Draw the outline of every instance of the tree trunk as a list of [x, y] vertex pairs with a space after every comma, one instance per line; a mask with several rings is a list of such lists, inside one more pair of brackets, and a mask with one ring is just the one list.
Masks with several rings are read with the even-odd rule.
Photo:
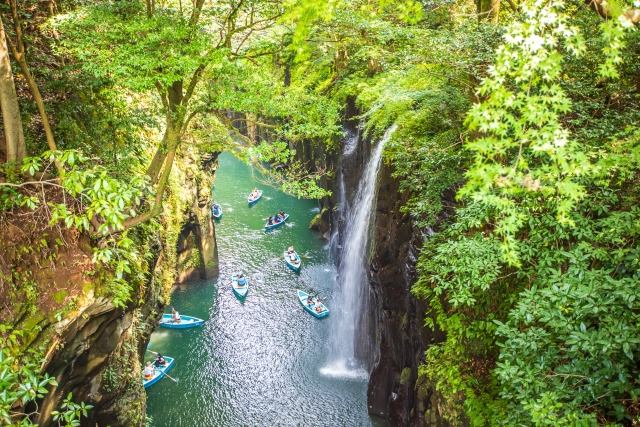
[[479, 20], [487, 20], [493, 23], [498, 23], [499, 18], [500, 4], [500, 0], [476, 0], [477, 11]]
[[2, 112], [6, 150], [6, 162], [20, 162], [25, 155], [26, 149], [19, 107], [9, 56], [6, 36], [2, 20], [0, 17], [0, 108]]
[[252, 113], [247, 113], [246, 112], [245, 117], [247, 128], [247, 134], [250, 139], [254, 142], [256, 142], [258, 134], [257, 133], [257, 125], [256, 123], [257, 119], [256, 114]]
[[490, 10], [488, 18], [492, 23], [496, 23], [497, 24], [499, 19], [500, 5], [500, 0], [490, 0]]
[[180, 141], [180, 136], [169, 132], [167, 137], [168, 151], [164, 163], [164, 167], [156, 188], [156, 195], [153, 204], [148, 211], [135, 217], [125, 220], [122, 226], [126, 229], [134, 227], [160, 214], [162, 210], [162, 200], [169, 178], [175, 158], [176, 151]]
[[149, 177], [152, 184], [156, 183], [163, 165], [166, 158], [166, 151], [167, 131], [165, 131], [162, 141], [158, 147], [150, 164], [147, 170], [147, 174]]
[[27, 82], [31, 91], [39, 113], [41, 118], [49, 149], [55, 151], [57, 148], [53, 132], [45, 106], [42, 95], [32, 74], [25, 59], [24, 53], [17, 53], [16, 51], [15, 57], [21, 69], [21, 71]]

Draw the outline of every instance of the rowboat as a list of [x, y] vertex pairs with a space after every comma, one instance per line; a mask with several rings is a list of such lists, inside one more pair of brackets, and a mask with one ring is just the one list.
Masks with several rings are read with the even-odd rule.
[[289, 214], [286, 214], [286, 212], [284, 218], [280, 218], [277, 214], [276, 217], [281, 220], [279, 222], [275, 222], [269, 226], [268, 221], [265, 225], [265, 231], [268, 231], [276, 228], [280, 226], [285, 223], [288, 218], [289, 218]]
[[307, 302], [310, 295], [305, 292], [301, 290], [297, 290], [297, 294], [300, 302], [305, 310], [312, 315], [317, 318], [323, 318], [329, 316], [329, 309], [321, 302], [318, 303], [315, 299], [314, 303], [310, 306]]
[[142, 380], [144, 389], [149, 387], [157, 382], [165, 376], [165, 373], [169, 371], [173, 366], [175, 358], [164, 356], [165, 361], [167, 362], [166, 365], [159, 367], [155, 367], [155, 372], [153, 376], [149, 379], [145, 379], [143, 374]]
[[293, 252], [294, 258], [294, 260], [291, 259], [291, 257], [287, 251], [284, 251], [284, 256], [285, 262], [288, 267], [295, 272], [300, 272], [301, 266], [301, 259], [299, 255], [295, 252]]
[[262, 190], [258, 190], [258, 194], [254, 197], [253, 198], [250, 194], [247, 200], [249, 205], [251, 205], [255, 203], [262, 197], [263, 193], [263, 191]]
[[233, 292], [234, 292], [237, 297], [241, 299], [245, 297], [248, 291], [249, 281], [248, 277], [244, 277], [244, 284], [239, 283], [238, 280], [238, 276], [234, 275], [233, 275], [231, 279]]
[[159, 325], [160, 327], [176, 329], [183, 329], [197, 327], [203, 325], [204, 320], [195, 317], [183, 315], [180, 315], [180, 322], [174, 322], [170, 313], [165, 313], [160, 321]]
[[212, 214], [213, 218], [218, 219], [219, 219], [222, 217], [223, 213], [221, 206], [217, 204], [214, 204], [212, 207]]

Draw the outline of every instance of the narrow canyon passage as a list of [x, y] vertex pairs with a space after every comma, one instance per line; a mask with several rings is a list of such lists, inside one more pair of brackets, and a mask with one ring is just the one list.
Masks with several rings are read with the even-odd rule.
[[[221, 204], [224, 214], [216, 226], [220, 263], [220, 278], [216, 281], [204, 281], [185, 284], [174, 290], [171, 304], [182, 313], [208, 319], [203, 328], [180, 330], [157, 329], [152, 337], [150, 349], [176, 358], [176, 365], [170, 374], [178, 383], [165, 379], [148, 390], [148, 415], [152, 417], [154, 426], [222, 426], [299, 425], [306, 422], [320, 426], [341, 425], [358, 426], [375, 425], [366, 412], [366, 380], [362, 378], [350, 379], [324, 375], [320, 372], [328, 357], [327, 342], [332, 319], [317, 320], [303, 311], [295, 295], [295, 289], [318, 292], [333, 309], [336, 271], [324, 242], [307, 226], [317, 210], [315, 202], [296, 199], [261, 183], [245, 164], [225, 152], [221, 157], [214, 190], [215, 200]], [[245, 303], [237, 299], [226, 281], [232, 272], [243, 270], [252, 279]], [[264, 219], [280, 209], [292, 215], [285, 227], [268, 234], [263, 231]], [[300, 275], [286, 269], [281, 253], [292, 244], [304, 259]], [[255, 185], [264, 190], [264, 197], [255, 205], [249, 208], [245, 197]]]

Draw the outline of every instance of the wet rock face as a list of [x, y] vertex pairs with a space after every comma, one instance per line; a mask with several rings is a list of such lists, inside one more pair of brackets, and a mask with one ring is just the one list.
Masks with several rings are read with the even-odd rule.
[[217, 164], [217, 154], [206, 158], [202, 163], [202, 169], [209, 172], [208, 176], [212, 179], [207, 179], [202, 182], [195, 180], [191, 197], [191, 203], [185, 216], [186, 220], [178, 237], [177, 244], [177, 283], [183, 283], [191, 280], [212, 278], [218, 273], [217, 256], [217, 250], [214, 221], [211, 214], [212, 201], [211, 196], [211, 189], [213, 178]]
[[370, 282], [377, 349], [368, 386], [368, 413], [387, 419], [394, 426], [447, 426], [446, 422], [439, 416], [436, 406], [438, 401], [433, 385], [418, 377], [418, 368], [424, 360], [424, 353], [429, 344], [443, 338], [424, 327], [424, 319], [428, 308], [425, 302], [417, 300], [411, 293], [411, 288], [417, 277], [415, 267], [422, 242], [422, 232], [414, 227], [409, 216], [399, 211], [406, 201], [406, 196], [400, 194], [397, 180], [392, 177], [390, 168], [384, 164], [379, 171], [376, 216], [371, 233], [370, 254]]
[[[83, 425], [144, 425], [144, 392], [134, 373], [139, 371], [137, 367], [137, 349], [122, 347], [130, 340], [136, 311], [127, 311], [115, 308], [108, 299], [99, 298], [84, 309], [81, 314], [62, 331], [59, 342], [61, 346], [46, 370], [58, 380], [58, 386], [53, 388], [41, 404], [41, 415], [38, 421], [40, 425], [55, 425], [51, 419], [51, 411], [57, 408], [60, 401], [71, 391], [74, 401], [81, 401], [95, 406], [89, 413], [89, 417], [82, 420]], [[116, 378], [109, 379], [107, 373], [115, 354], [124, 362], [120, 371], [111, 373], [121, 382], [112, 387], [105, 382], [116, 381]], [[127, 406], [125, 410], [121, 399], [126, 399]]]
[[420, 241], [415, 237], [420, 234], [413, 228], [409, 217], [399, 211], [404, 201], [398, 190], [398, 183], [391, 177], [389, 168], [383, 165], [379, 174], [379, 185], [376, 216], [372, 233], [370, 284], [372, 290], [376, 315], [376, 337], [379, 344], [368, 387], [368, 405], [370, 414], [386, 418], [394, 425], [423, 425], [420, 414], [416, 409], [417, 399], [415, 387], [418, 367], [422, 359], [429, 337], [423, 325], [425, 309], [409, 292], [416, 278], [415, 265]]
[[191, 210], [187, 221], [184, 225], [178, 238], [177, 247], [177, 283], [182, 283], [196, 279], [205, 279], [213, 277], [217, 272], [217, 266], [216, 255], [217, 249], [215, 237], [215, 230], [211, 216], [207, 213], [208, 207], [196, 207], [195, 212]]
[[320, 233], [321, 237], [326, 240], [329, 240], [330, 236], [331, 226], [331, 210], [327, 207], [323, 207], [318, 214], [316, 214], [309, 224], [309, 228]]

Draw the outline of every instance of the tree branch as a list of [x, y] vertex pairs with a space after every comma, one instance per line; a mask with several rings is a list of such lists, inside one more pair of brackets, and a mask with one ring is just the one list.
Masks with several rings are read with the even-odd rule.
[[168, 105], [168, 101], [165, 92], [165, 90], [159, 81], [156, 81], [155, 84], [156, 87], [162, 103], [164, 107], [168, 110], [169, 106]]
[[169, 177], [175, 158], [176, 150], [175, 146], [168, 152], [164, 169], [157, 188], [154, 203], [150, 210], [135, 217], [126, 219], [123, 223], [123, 229], [126, 230], [136, 226], [156, 216], [161, 212], [163, 195], [168, 182]]
[[[57, 147], [52, 127], [50, 123], [48, 114], [45, 107], [44, 100], [38, 86], [26, 60], [26, 52], [23, 38], [22, 25], [17, 12], [16, 0], [10, 0], [11, 9], [16, 37], [16, 42], [15, 46], [7, 36], [7, 43], [14, 57], [18, 63], [22, 73], [26, 80], [34, 98], [42, 123], [49, 149], [53, 151], [57, 150]], [[64, 170], [60, 162], [56, 160], [55, 165], [59, 174], [63, 174]]]
[[204, 0], [196, 0], [192, 12], [189, 22], [189, 26], [193, 27], [197, 24], [201, 13], [202, 8], [204, 4]]
[[195, 89], [203, 74], [206, 68], [206, 64], [200, 64], [194, 72], [188, 86], [184, 96], [182, 100], [182, 105], [186, 107], [195, 90]]
[[[586, 3], [600, 16], [605, 19], [609, 19], [612, 18], [610, 6], [605, 0], [586, 0]], [[629, 9], [622, 14], [628, 21], [635, 25], [640, 24], [640, 9]]]

